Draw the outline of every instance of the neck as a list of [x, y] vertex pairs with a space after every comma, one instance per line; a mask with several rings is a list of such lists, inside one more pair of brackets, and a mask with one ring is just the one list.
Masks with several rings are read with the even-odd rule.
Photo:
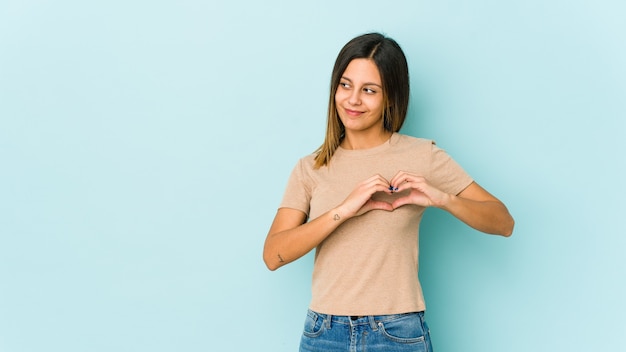
[[373, 132], [365, 133], [350, 133], [347, 132], [341, 144], [342, 148], [350, 150], [367, 149], [375, 147], [380, 145], [388, 141], [393, 133], [385, 130], [381, 130]]

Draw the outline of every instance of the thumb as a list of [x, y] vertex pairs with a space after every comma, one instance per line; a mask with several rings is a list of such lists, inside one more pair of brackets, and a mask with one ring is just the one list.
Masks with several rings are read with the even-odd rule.
[[404, 196], [404, 197], [397, 198], [391, 205], [392, 205], [393, 209], [396, 209], [407, 204], [410, 204], [410, 199], [408, 196]]
[[376, 209], [380, 210], [393, 211], [394, 209], [393, 205], [390, 203], [383, 201], [378, 201], [370, 200], [368, 205], [370, 210]]

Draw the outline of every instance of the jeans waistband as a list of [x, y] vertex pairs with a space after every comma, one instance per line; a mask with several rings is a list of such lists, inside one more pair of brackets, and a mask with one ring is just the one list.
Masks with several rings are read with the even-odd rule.
[[309, 309], [309, 314], [317, 315], [319, 318], [323, 319], [327, 329], [330, 328], [333, 323], [352, 325], [363, 325], [367, 324], [370, 325], [372, 329], [376, 330], [379, 322], [385, 322], [401, 318], [410, 315], [418, 315], [422, 319], [424, 315], [424, 311], [384, 315], [349, 316], [337, 315], [319, 313]]

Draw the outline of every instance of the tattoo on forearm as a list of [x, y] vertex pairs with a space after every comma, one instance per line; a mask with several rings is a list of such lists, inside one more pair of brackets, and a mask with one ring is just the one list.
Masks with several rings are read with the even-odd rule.
[[333, 220], [337, 221], [340, 220], [340, 216], [338, 214], [334, 214], [333, 219]]
[[282, 258], [280, 254], [277, 254], [278, 258], [280, 263], [284, 263], [284, 259]]

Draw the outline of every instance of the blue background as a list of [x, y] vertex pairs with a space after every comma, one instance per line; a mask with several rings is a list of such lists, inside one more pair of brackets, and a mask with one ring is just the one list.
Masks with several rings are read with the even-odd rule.
[[435, 351], [626, 351], [624, 229], [624, 171], [626, 95], [626, 5], [620, 1], [287, 1], [29, 1], [1, 0], [0, 5], [0, 351], [296, 351], [309, 296], [312, 255], [272, 273], [266, 270], [261, 258], [263, 242], [295, 160], [317, 148], [323, 139], [329, 77], [337, 52], [350, 38], [368, 31], [382, 31], [399, 41], [409, 58], [413, 99], [404, 133], [436, 140], [485, 187], [505, 202], [517, 221], [514, 236], [509, 239], [479, 234], [442, 211], [428, 210], [421, 233], [421, 271]]

